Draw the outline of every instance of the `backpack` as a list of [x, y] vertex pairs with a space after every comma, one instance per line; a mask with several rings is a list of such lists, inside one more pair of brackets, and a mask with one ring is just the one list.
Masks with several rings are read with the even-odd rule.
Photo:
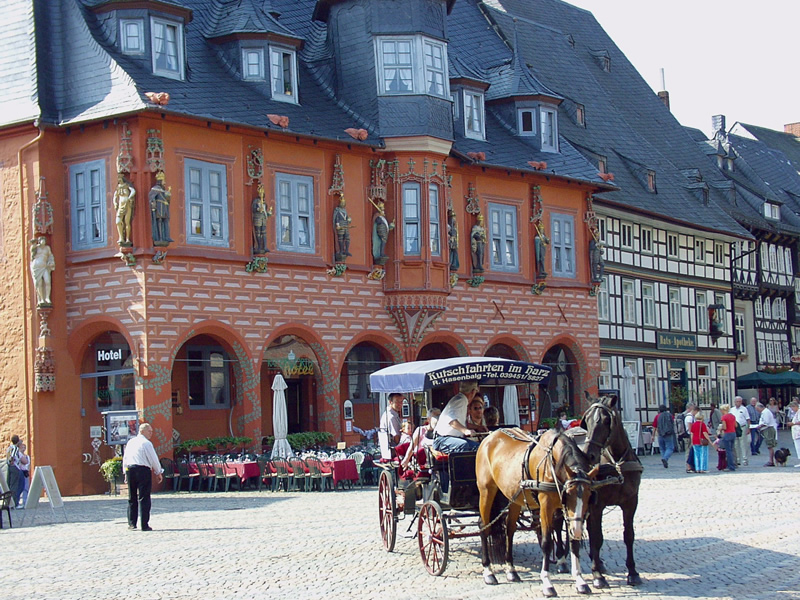
[[681, 413], [676, 416], [674, 420], [675, 430], [676, 435], [679, 440], [685, 439], [689, 437], [685, 427], [685, 413]]
[[672, 415], [667, 411], [659, 413], [657, 421], [657, 430], [659, 436], [664, 437], [672, 436], [674, 433], [674, 428]]

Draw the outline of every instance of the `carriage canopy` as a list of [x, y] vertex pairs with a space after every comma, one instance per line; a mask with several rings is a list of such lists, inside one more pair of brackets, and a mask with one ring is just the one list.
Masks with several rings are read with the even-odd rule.
[[407, 362], [384, 368], [370, 375], [371, 392], [396, 393], [421, 392], [443, 385], [478, 379], [481, 385], [516, 385], [534, 383], [546, 383], [550, 375], [550, 367], [533, 363], [490, 357], [459, 357], [454, 358]]

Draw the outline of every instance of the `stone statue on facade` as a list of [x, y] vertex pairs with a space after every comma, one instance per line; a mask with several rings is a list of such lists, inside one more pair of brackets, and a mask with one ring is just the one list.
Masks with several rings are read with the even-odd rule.
[[265, 190], [262, 184], [258, 184], [257, 195], [252, 204], [253, 240], [253, 251], [254, 255], [262, 255], [269, 252], [267, 245], [267, 221], [272, 213], [271, 207], [268, 209], [265, 203]]
[[351, 220], [346, 209], [346, 203], [344, 195], [340, 195], [338, 206], [334, 208], [333, 214], [334, 242], [334, 258], [335, 262], [344, 262], [351, 253], [349, 253]]
[[479, 213], [477, 217], [477, 222], [473, 227], [470, 234], [472, 266], [473, 273], [482, 273], [484, 270], [484, 259], [487, 240], [486, 230], [484, 226], [484, 219], [483, 215]]
[[535, 251], [537, 278], [542, 279], [547, 278], [546, 263], [547, 246], [549, 245], [549, 239], [545, 234], [541, 223], [536, 223], [536, 235], [534, 239], [534, 249]]
[[41, 236], [36, 239], [31, 241], [30, 256], [30, 267], [37, 298], [37, 306], [42, 307], [48, 307], [52, 306], [51, 300], [52, 272], [55, 268], [55, 262], [54, 257], [45, 237]]
[[447, 227], [448, 239], [449, 255], [450, 271], [457, 271], [460, 266], [459, 256], [458, 254], [459, 238], [456, 217], [454, 211], [450, 210], [448, 212], [448, 222]]
[[171, 187], [165, 187], [164, 183], [165, 179], [165, 175], [163, 171], [158, 171], [156, 175], [156, 182], [151, 189], [149, 193], [149, 204], [151, 213], [152, 235], [154, 246], [166, 246], [173, 241], [170, 236], [170, 211]]
[[385, 215], [385, 203], [381, 200], [373, 203], [377, 211], [373, 218], [372, 244], [373, 260], [374, 264], [379, 265], [383, 265], [387, 262], [388, 257], [385, 253], [386, 244], [388, 240], [389, 232], [395, 228], [395, 222], [389, 223]]
[[123, 247], [132, 246], [132, 222], [135, 206], [135, 190], [123, 173], [118, 173], [118, 184], [113, 197], [113, 204], [116, 215], [116, 225], [119, 237], [118, 244]]

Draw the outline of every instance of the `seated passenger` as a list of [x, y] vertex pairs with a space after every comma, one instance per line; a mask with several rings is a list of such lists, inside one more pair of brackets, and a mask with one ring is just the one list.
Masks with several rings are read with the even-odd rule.
[[420, 467], [424, 467], [426, 463], [426, 457], [425, 448], [433, 445], [433, 432], [441, 412], [438, 408], [433, 408], [429, 413], [428, 418], [425, 423], [417, 428], [412, 435], [411, 442], [403, 457], [401, 464], [403, 469], [407, 469], [412, 457], [416, 457], [417, 463]]
[[489, 406], [484, 409], [484, 420], [486, 427], [489, 431], [493, 431], [499, 428], [499, 411], [497, 407], [493, 406]]
[[485, 406], [484, 401], [480, 396], [476, 396], [470, 403], [467, 418], [467, 427], [478, 433], [487, 433], [488, 430], [484, 422], [484, 414]]
[[401, 434], [400, 439], [397, 445], [410, 444], [412, 440], [411, 431], [411, 425], [409, 421], [404, 421], [401, 427]]
[[434, 431], [434, 439], [433, 446], [435, 450], [448, 454], [452, 453], [476, 450], [480, 443], [466, 438], [475, 432], [466, 426], [468, 408], [478, 394], [479, 388], [478, 381], [465, 381], [460, 384], [458, 394], [451, 398], [440, 416]]

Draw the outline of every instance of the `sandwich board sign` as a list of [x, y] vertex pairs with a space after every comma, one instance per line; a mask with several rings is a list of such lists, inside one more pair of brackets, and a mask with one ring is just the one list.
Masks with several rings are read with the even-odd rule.
[[[26, 511], [23, 517], [23, 523], [28, 514], [39, 507], [39, 502], [43, 491], [44, 491], [54, 517], [55, 515], [55, 509], [60, 508], [63, 512], [65, 522], [67, 521], [66, 512], [62, 498], [55, 477], [52, 466], [37, 466], [34, 471], [25, 508]], [[35, 520], [35, 512], [33, 517]]]

